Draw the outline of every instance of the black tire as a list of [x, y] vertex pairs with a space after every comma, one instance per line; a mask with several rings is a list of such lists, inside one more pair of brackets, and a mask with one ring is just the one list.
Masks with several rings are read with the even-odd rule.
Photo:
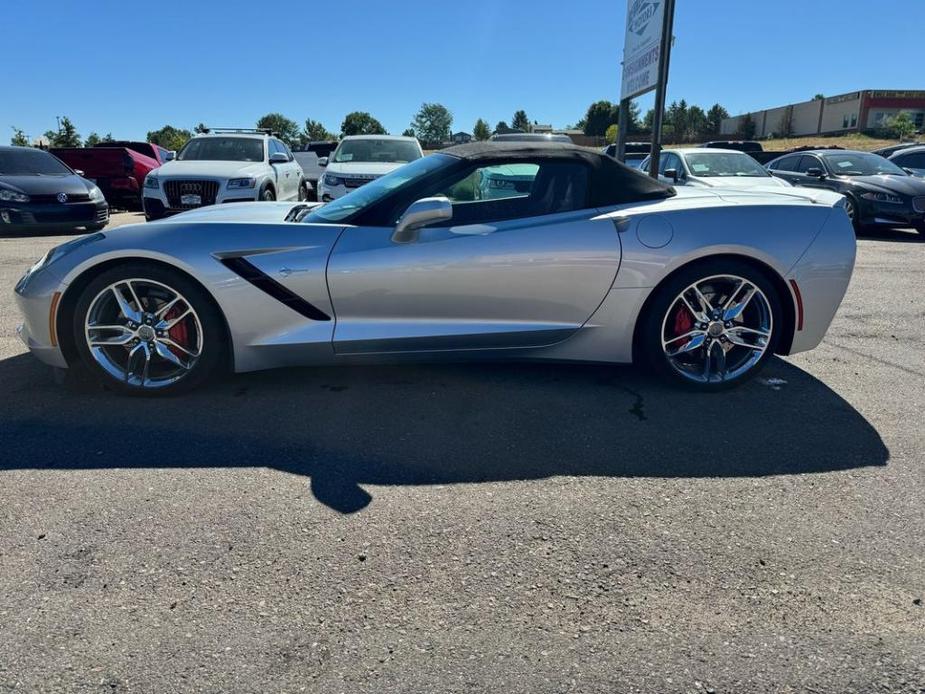
[[[637, 362], [650, 367], [657, 375], [671, 383], [702, 392], [711, 392], [724, 390], [737, 386], [755, 376], [764, 366], [774, 353], [784, 326], [783, 321], [784, 316], [779, 297], [772, 283], [764, 273], [747, 262], [732, 258], [704, 260], [693, 264], [680, 270], [659, 287], [648, 302], [638, 327], [635, 354]], [[683, 375], [672, 365], [662, 346], [663, 332], [668, 312], [673, 309], [680, 294], [696, 282], [720, 275], [731, 275], [745, 279], [759, 289], [766, 299], [771, 319], [771, 334], [764, 351], [756, 362], [740, 374], [725, 380], [706, 382], [695, 381]]]
[[107, 226], [108, 222], [104, 223], [89, 225], [88, 224], [85, 228], [87, 232], [95, 232], [101, 230]]
[[[207, 292], [185, 274], [162, 265], [142, 262], [128, 262], [105, 271], [95, 278], [84, 288], [70, 317], [74, 342], [80, 361], [78, 366], [102, 386], [123, 394], [153, 396], [173, 395], [187, 391], [203, 383], [227, 363], [228, 348], [225, 326], [218, 308]], [[85, 326], [87, 314], [95, 298], [108, 287], [120, 281], [134, 278], [151, 281], [168, 287], [182, 295], [198, 316], [202, 331], [200, 355], [190, 369], [173, 384], [151, 388], [123, 382], [103, 368], [92, 355], [85, 336]]]
[[305, 181], [301, 181], [299, 186], [298, 195], [298, 202], [303, 202], [308, 201], [309, 197], [308, 187]]
[[266, 201], [271, 202], [276, 200], [276, 196], [274, 191], [269, 184], [264, 184], [260, 191], [258, 198], [259, 201]]

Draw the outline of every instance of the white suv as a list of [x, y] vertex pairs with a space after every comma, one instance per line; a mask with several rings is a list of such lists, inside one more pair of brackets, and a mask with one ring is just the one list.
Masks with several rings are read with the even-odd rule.
[[307, 200], [308, 190], [302, 169], [285, 143], [268, 131], [248, 130], [213, 130], [195, 136], [169, 161], [146, 176], [144, 184], [143, 200], [146, 219], [153, 220], [183, 211], [219, 203], [265, 200]]
[[319, 165], [325, 167], [324, 173], [319, 179], [317, 189], [317, 200], [325, 202], [333, 200], [424, 155], [417, 138], [381, 135], [345, 136], [330, 157], [319, 159]]

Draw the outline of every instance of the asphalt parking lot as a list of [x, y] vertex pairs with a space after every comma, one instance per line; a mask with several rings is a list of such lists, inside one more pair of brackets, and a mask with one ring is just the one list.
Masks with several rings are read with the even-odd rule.
[[911, 231], [886, 231], [862, 237], [850, 291], [823, 345], [812, 353], [773, 361], [760, 379], [725, 395], [696, 395], [669, 389], [625, 367], [489, 365], [300, 369], [229, 377], [193, 395], [163, 400], [129, 399], [55, 380], [18, 342], [12, 288], [24, 269], [62, 237], [0, 239], [0, 692], [922, 692], [925, 677], [925, 239]]

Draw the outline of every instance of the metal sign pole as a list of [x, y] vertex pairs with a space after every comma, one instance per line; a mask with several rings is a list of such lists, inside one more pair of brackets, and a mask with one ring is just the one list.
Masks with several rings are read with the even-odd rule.
[[623, 163], [625, 159], [625, 149], [629, 120], [629, 99], [624, 99], [620, 101], [618, 131], [618, 135], [616, 151], [616, 159]]
[[666, 93], [672, 37], [675, 0], [665, 0], [659, 60], [659, 73], [656, 91], [654, 110], [652, 140], [649, 168], [649, 175], [654, 178], [658, 177], [661, 146], [661, 134], [665, 105]]

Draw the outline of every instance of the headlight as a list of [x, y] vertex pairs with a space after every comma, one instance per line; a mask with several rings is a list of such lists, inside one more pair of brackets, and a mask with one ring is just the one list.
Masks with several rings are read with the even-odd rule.
[[144, 188], [149, 189], [159, 189], [159, 182], [157, 177], [152, 175], [147, 175], [144, 181]]
[[26, 203], [30, 201], [29, 196], [24, 194], [3, 188], [0, 188], [0, 201], [11, 202], [17, 202]]
[[867, 200], [884, 203], [897, 204], [903, 204], [903, 199], [899, 196], [883, 192], [866, 192], [860, 195], [861, 197]]
[[91, 201], [97, 201], [105, 199], [103, 194], [101, 190], [96, 186], [92, 186], [89, 191], [89, 196]]
[[345, 182], [343, 178], [330, 174], [325, 174], [323, 178], [323, 184], [330, 186], [339, 186], [344, 185]]
[[227, 184], [227, 188], [236, 188], [240, 189], [247, 188], [254, 188], [256, 184], [256, 178], [236, 178], [234, 179], [230, 179]]

